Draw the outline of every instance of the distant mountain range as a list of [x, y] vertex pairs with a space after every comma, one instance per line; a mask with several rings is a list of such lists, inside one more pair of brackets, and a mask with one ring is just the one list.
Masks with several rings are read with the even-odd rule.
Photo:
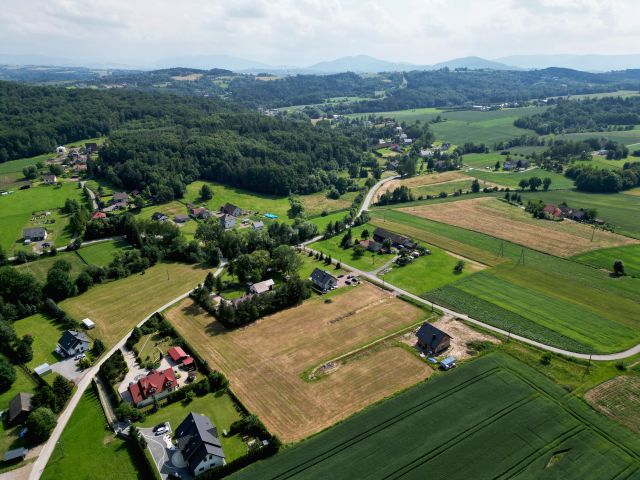
[[640, 68], [640, 54], [634, 55], [513, 55], [490, 60], [475, 56], [458, 58], [430, 65], [388, 61], [366, 55], [348, 56], [329, 61], [320, 62], [306, 67], [272, 65], [247, 59], [226, 55], [201, 55], [172, 57], [162, 59], [142, 65], [134, 62], [121, 62], [104, 60], [100, 62], [41, 55], [16, 55], [0, 54], [0, 64], [17, 65], [38, 65], [71, 67], [80, 66], [91, 68], [143, 69], [149, 70], [179, 67], [207, 70], [215, 68], [220, 68], [242, 73], [255, 73], [268, 72], [278, 74], [329, 74], [350, 71], [358, 73], [372, 73], [396, 71], [431, 70], [446, 68], [455, 69], [459, 68], [505, 70], [540, 69], [551, 67], [569, 68], [582, 71], [595, 72]]

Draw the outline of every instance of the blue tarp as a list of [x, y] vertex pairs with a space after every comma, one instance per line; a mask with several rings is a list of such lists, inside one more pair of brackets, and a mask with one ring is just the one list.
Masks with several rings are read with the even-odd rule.
[[264, 217], [272, 219], [277, 219], [278, 217], [277, 215], [269, 213], [265, 213], [267, 214], [264, 214]]

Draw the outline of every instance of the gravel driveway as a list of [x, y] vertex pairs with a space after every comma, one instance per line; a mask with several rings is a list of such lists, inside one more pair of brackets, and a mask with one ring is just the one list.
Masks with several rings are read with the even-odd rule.
[[169, 433], [162, 435], [155, 435], [151, 428], [139, 428], [139, 431], [144, 437], [147, 442], [147, 446], [153, 458], [162, 479], [165, 480], [170, 472], [179, 472], [183, 479], [191, 479], [192, 477], [188, 469], [183, 467], [184, 461], [181, 454], [171, 443], [171, 435], [172, 431], [170, 426]]

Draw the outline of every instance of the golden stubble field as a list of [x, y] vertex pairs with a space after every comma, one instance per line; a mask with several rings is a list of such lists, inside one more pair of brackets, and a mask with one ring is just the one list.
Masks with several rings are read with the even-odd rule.
[[478, 198], [454, 202], [403, 208], [400, 211], [423, 218], [475, 231], [561, 257], [567, 257], [591, 250], [639, 243], [637, 240], [601, 230], [594, 231], [592, 226], [567, 220], [561, 222], [533, 219], [530, 214], [517, 207], [506, 204], [495, 198]]
[[223, 372], [229, 379], [233, 390], [251, 412], [257, 414], [269, 429], [285, 442], [295, 442], [320, 431], [369, 405], [428, 377], [432, 371], [424, 362], [405, 350], [395, 346], [375, 351], [346, 363], [317, 381], [303, 380], [303, 373], [326, 361], [418, 321], [426, 315], [422, 310], [373, 285], [365, 284], [333, 297], [331, 304], [318, 297], [308, 300], [303, 305], [277, 313], [238, 330], [228, 331], [188, 298], [165, 313], [175, 327], [212, 367]]

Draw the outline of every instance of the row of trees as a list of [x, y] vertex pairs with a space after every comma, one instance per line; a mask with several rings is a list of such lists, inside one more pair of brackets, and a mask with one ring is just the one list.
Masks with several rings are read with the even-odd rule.
[[571, 166], [565, 171], [565, 175], [574, 180], [577, 189], [583, 191], [597, 193], [613, 193], [629, 189], [640, 186], [640, 162], [631, 162], [624, 165], [623, 169], [609, 169], [599, 168], [589, 165], [575, 164]]

